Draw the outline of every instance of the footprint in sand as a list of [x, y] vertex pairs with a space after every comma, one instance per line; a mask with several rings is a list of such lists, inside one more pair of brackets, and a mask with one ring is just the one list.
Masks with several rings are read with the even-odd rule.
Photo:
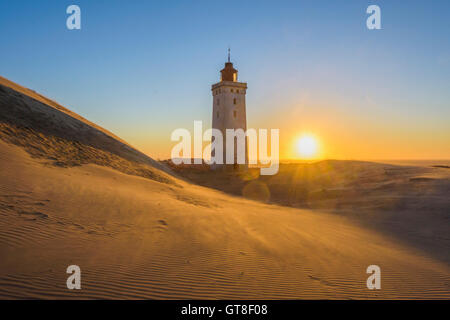
[[165, 220], [161, 219], [157, 221], [158, 223], [158, 225], [153, 228], [157, 229], [160, 232], [167, 231], [167, 228], [168, 224]]
[[29, 212], [23, 211], [22, 211], [18, 214], [21, 216], [30, 216], [39, 218], [44, 219], [48, 218], [48, 215], [44, 213], [36, 211]]
[[158, 220], [158, 223], [162, 225], [167, 226], [168, 225], [166, 221], [164, 220]]
[[309, 278], [313, 280], [317, 281], [324, 285], [332, 287], [336, 286], [335, 285], [329, 282], [318, 277], [312, 276], [313, 275], [308, 275]]

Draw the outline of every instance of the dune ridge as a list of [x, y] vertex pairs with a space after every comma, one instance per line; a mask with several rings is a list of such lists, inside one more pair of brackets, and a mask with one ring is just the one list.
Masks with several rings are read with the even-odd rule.
[[3, 140], [23, 147], [33, 156], [47, 159], [52, 163], [59, 166], [71, 166], [92, 163], [111, 167], [129, 174], [133, 174], [168, 183], [175, 183], [167, 173], [168, 169], [146, 155], [138, 151], [109, 132], [54, 102], [32, 91], [0, 77], [0, 136]]

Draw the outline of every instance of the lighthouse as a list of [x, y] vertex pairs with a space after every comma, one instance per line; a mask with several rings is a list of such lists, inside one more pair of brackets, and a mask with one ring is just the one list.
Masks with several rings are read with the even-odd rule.
[[[226, 129], [242, 129], [245, 133], [247, 129], [246, 116], [246, 99], [247, 83], [242, 82], [238, 82], [238, 72], [233, 66], [233, 64], [230, 60], [230, 51], [228, 48], [228, 60], [225, 64], [225, 66], [220, 72], [220, 82], [213, 84], [211, 89], [213, 98], [212, 128], [217, 129], [221, 131], [224, 139], [223, 148], [223, 162], [225, 165], [227, 152], [226, 133]], [[240, 168], [245, 167], [248, 161], [247, 138], [244, 139], [245, 161], [245, 165], [238, 165], [237, 156], [237, 140], [235, 136], [234, 147], [234, 162], [224, 167]], [[211, 169], [216, 169], [224, 166], [218, 164], [214, 164]], [[215, 150], [212, 150], [213, 157]]]

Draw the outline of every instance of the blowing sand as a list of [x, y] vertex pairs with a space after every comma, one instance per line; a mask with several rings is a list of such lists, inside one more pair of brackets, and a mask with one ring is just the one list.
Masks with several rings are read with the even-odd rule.
[[[184, 181], [153, 161], [107, 133], [65, 113], [57, 125], [67, 128], [69, 123], [81, 126], [83, 134], [77, 140], [76, 152], [72, 149], [77, 126], [71, 126], [73, 131], [46, 129], [45, 124], [59, 110], [15, 91], [13, 100], [11, 89], [3, 86], [0, 98], [0, 119], [4, 129], [0, 134], [0, 298], [181, 298], [241, 299], [246, 298], [343, 298], [347, 299], [374, 298], [450, 298], [450, 270], [448, 262], [416, 246], [364, 225], [349, 217], [318, 208], [309, 209], [264, 203], [235, 196]], [[82, 274], [82, 290], [67, 290], [66, 285], [66, 267], [73, 264], [80, 266]], [[366, 285], [366, 267], [374, 264], [381, 266], [381, 290], [367, 290]], [[18, 107], [39, 110], [42, 116], [16, 113], [17, 120], [10, 113]], [[97, 152], [106, 152], [111, 158], [95, 161]], [[142, 166], [151, 171], [151, 175], [140, 174], [133, 169]], [[360, 210], [359, 222], [363, 220], [364, 208]]]

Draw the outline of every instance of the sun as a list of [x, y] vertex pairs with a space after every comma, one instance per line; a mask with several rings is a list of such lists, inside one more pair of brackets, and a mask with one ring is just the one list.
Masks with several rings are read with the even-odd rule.
[[312, 158], [316, 156], [318, 151], [318, 143], [316, 138], [311, 135], [305, 135], [301, 137], [300, 137], [297, 142], [297, 150], [299, 154], [302, 158]]

